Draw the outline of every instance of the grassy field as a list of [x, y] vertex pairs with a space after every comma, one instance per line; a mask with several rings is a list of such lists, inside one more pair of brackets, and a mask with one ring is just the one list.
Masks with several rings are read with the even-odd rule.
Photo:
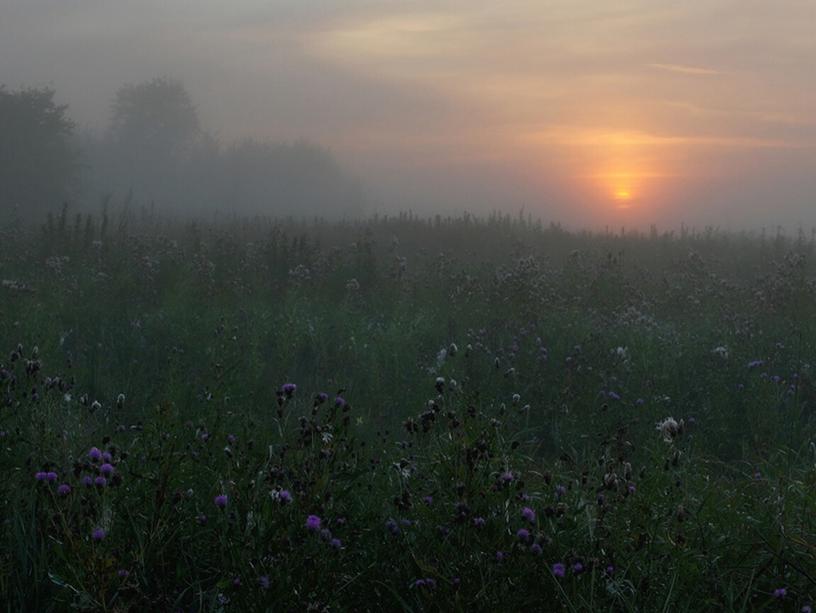
[[0, 237], [0, 594], [4, 610], [205, 611], [744, 610], [807, 611], [816, 594], [816, 243], [812, 234], [748, 236], [718, 232], [573, 234], [520, 217], [418, 219], [409, 215], [345, 223], [245, 220], [185, 223], [139, 214], [114, 217], [54, 217], [39, 228], [7, 228]]

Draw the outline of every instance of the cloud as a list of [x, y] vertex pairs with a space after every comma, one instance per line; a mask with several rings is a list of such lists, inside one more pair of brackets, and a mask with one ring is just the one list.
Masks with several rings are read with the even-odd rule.
[[707, 68], [676, 64], [656, 63], [652, 63], [647, 66], [662, 70], [686, 75], [703, 76], [721, 75], [722, 73], [719, 71]]

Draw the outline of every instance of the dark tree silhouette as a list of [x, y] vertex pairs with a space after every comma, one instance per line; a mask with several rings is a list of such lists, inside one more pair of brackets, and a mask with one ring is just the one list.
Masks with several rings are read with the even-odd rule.
[[66, 199], [70, 197], [74, 188], [78, 169], [78, 153], [73, 141], [74, 124], [67, 116], [67, 105], [55, 104], [54, 91], [49, 88], [27, 88], [12, 92], [0, 86], [0, 209], [5, 214], [19, 207], [19, 212], [26, 216], [47, 209], [59, 208]]
[[197, 111], [187, 91], [180, 81], [160, 77], [135, 85], [126, 85], [119, 89], [114, 99], [112, 121], [110, 129], [113, 140], [129, 148], [136, 154], [164, 158], [186, 154], [202, 134]]

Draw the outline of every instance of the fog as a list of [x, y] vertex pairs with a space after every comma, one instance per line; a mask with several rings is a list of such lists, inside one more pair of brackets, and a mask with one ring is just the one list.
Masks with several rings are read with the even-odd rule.
[[[74, 124], [71, 141], [78, 168], [64, 197], [77, 207], [136, 203], [178, 213], [356, 216], [410, 209], [421, 214], [525, 210], [535, 216], [576, 227], [712, 225], [735, 229], [816, 225], [816, 81], [811, 74], [816, 61], [816, 4], [809, 0], [660, 3], [643, 0], [509, 0], [499, 3], [400, 1], [145, 0], [138, 2], [0, 0], [0, 80], [7, 94], [26, 88], [50, 88]], [[150, 83], [188, 98], [190, 114], [150, 128], [149, 113], [121, 110], [122, 93], [141, 91], [148, 99]], [[38, 212], [61, 205], [59, 192], [27, 190], [18, 172], [1, 187], [0, 202]], [[7, 146], [3, 155], [19, 161], [22, 155]], [[19, 123], [7, 119], [3, 129], [11, 133]]]

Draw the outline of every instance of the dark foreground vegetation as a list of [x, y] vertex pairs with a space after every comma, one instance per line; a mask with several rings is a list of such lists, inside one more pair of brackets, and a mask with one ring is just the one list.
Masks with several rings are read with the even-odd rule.
[[813, 235], [752, 237], [709, 232], [668, 235], [575, 235], [518, 218], [420, 220], [407, 216], [349, 223], [236, 220], [215, 225], [167, 222], [142, 213], [113, 218], [56, 216], [39, 228], [8, 227], [0, 238], [0, 593], [4, 610], [204, 611], [475, 610], [763, 610], [808, 611], [816, 590], [816, 272]]

